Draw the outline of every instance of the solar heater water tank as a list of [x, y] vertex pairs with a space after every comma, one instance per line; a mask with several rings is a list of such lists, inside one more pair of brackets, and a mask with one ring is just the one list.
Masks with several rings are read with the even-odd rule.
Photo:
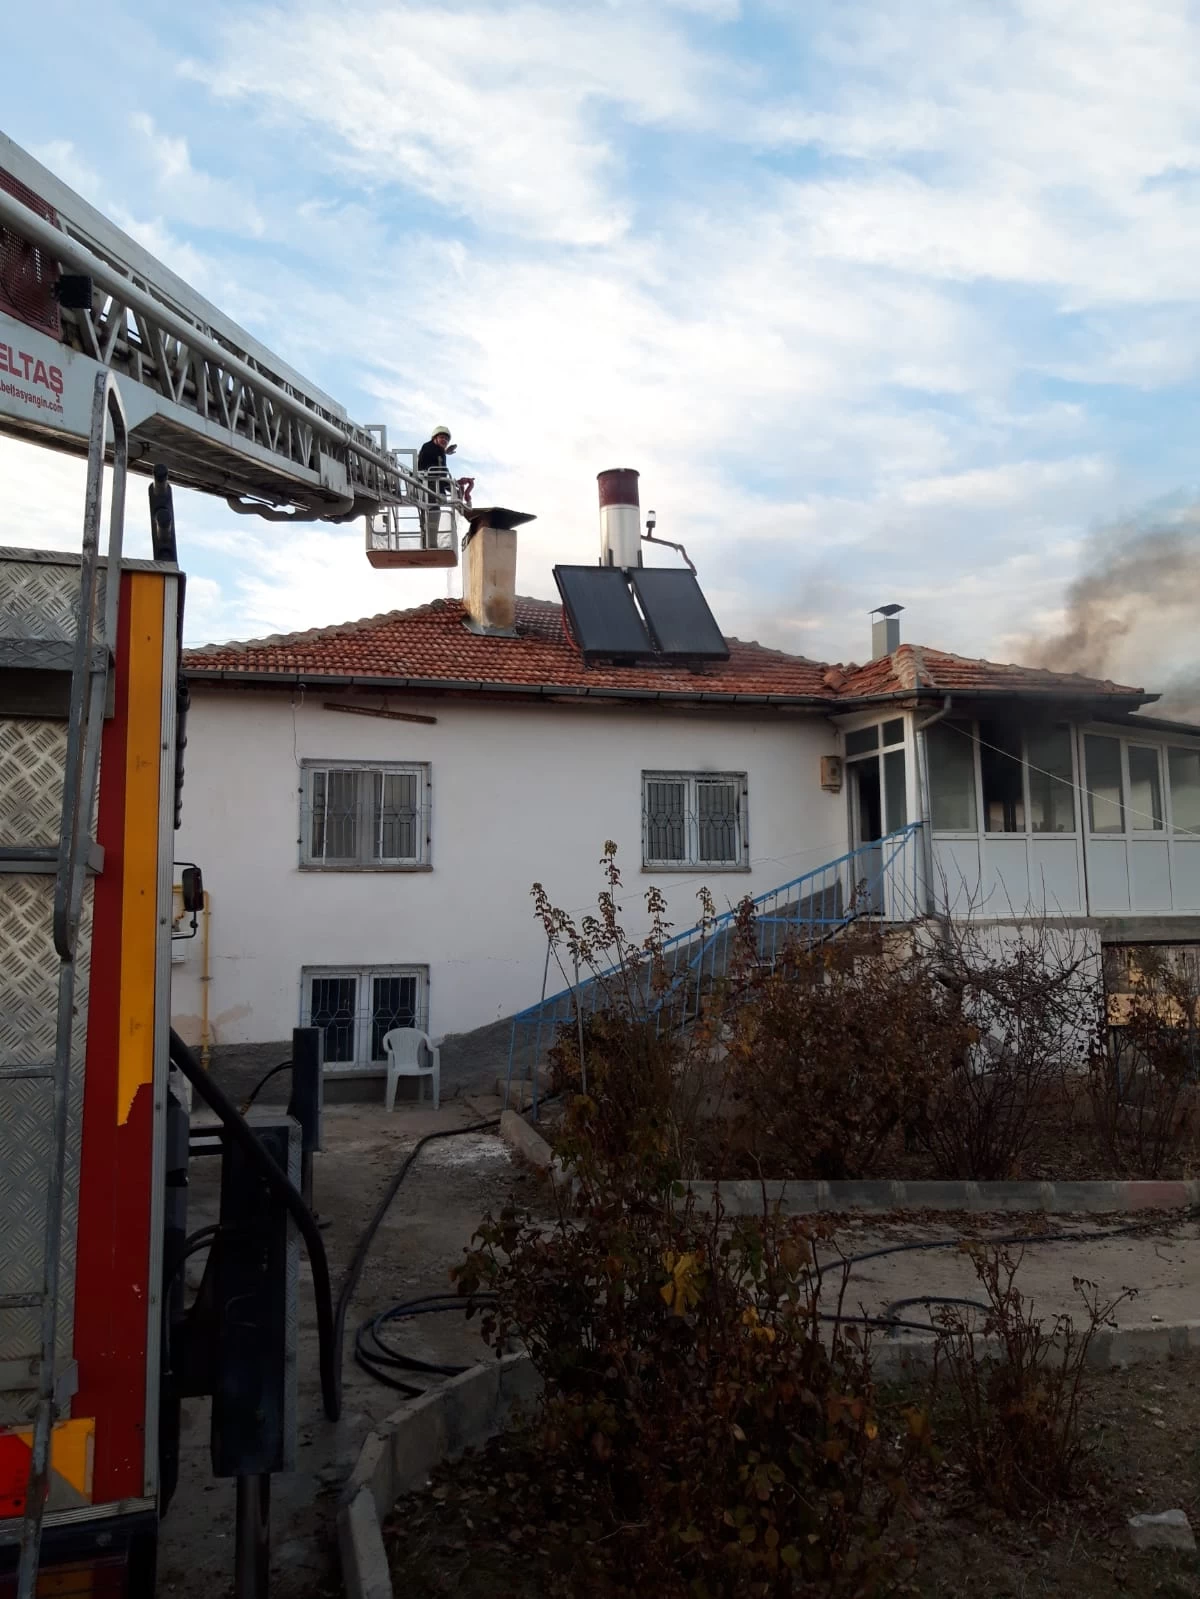
[[633, 469], [619, 468], [599, 472], [598, 480], [601, 532], [601, 565], [627, 569], [640, 567], [642, 563], [639, 488], [639, 473]]

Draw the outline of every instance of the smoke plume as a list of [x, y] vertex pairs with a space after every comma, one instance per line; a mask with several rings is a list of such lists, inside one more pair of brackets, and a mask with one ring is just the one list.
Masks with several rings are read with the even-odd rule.
[[1152, 712], [1200, 721], [1200, 507], [1194, 506], [1149, 525], [1130, 520], [1110, 525], [1093, 533], [1085, 553], [1083, 569], [1066, 591], [1063, 626], [1057, 633], [1030, 638], [1025, 655], [1030, 663], [1060, 671], [1118, 680], [1164, 694]]

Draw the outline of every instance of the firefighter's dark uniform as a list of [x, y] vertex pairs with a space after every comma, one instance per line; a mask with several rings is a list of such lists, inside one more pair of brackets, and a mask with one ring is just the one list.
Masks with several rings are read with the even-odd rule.
[[[423, 476], [430, 494], [444, 499], [448, 494], [449, 475], [445, 448], [433, 438], [421, 445], [417, 460], [417, 470]], [[422, 511], [423, 544], [425, 548], [437, 548], [441, 509], [436, 500]]]

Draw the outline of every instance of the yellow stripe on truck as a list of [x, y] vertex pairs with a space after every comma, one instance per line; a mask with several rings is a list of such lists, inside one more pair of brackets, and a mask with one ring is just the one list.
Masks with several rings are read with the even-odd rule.
[[[88, 1502], [92, 1499], [95, 1419], [89, 1417], [65, 1420], [55, 1423], [51, 1435], [51, 1477], [59, 1477], [82, 1499]], [[14, 1479], [15, 1488], [19, 1476], [19, 1490], [22, 1500], [28, 1474], [33, 1435], [32, 1430], [16, 1428], [0, 1431], [0, 1444], [17, 1451], [11, 1458], [6, 1454], [4, 1458]]]
[[[53, 1471], [60, 1476], [82, 1497], [90, 1501], [92, 1494], [92, 1475], [95, 1429], [95, 1421], [91, 1418], [79, 1418], [59, 1423], [55, 1427], [52, 1434], [51, 1463]], [[32, 1433], [28, 1436], [32, 1444]]]
[[153, 1083], [160, 780], [162, 753], [162, 715], [164, 624], [163, 579], [157, 573], [128, 574], [130, 643], [128, 669], [128, 703], [123, 848], [118, 1093], [118, 1126], [127, 1123], [138, 1089]]

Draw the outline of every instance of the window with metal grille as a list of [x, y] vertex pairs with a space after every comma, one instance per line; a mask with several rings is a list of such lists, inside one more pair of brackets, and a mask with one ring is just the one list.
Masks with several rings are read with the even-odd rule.
[[330, 764], [306, 761], [303, 766], [301, 836], [301, 864], [330, 869], [417, 867], [429, 864], [429, 768], [423, 765]]
[[386, 1062], [383, 1038], [394, 1028], [414, 1027], [424, 1031], [428, 1026], [428, 971], [422, 967], [336, 968], [306, 968], [302, 975], [302, 1024], [320, 1028], [324, 1034], [326, 1066], [335, 1067], [382, 1067]]
[[643, 863], [645, 867], [672, 868], [699, 866], [730, 870], [746, 868], [749, 862], [747, 777], [744, 773], [688, 773], [644, 772], [643, 777]]

